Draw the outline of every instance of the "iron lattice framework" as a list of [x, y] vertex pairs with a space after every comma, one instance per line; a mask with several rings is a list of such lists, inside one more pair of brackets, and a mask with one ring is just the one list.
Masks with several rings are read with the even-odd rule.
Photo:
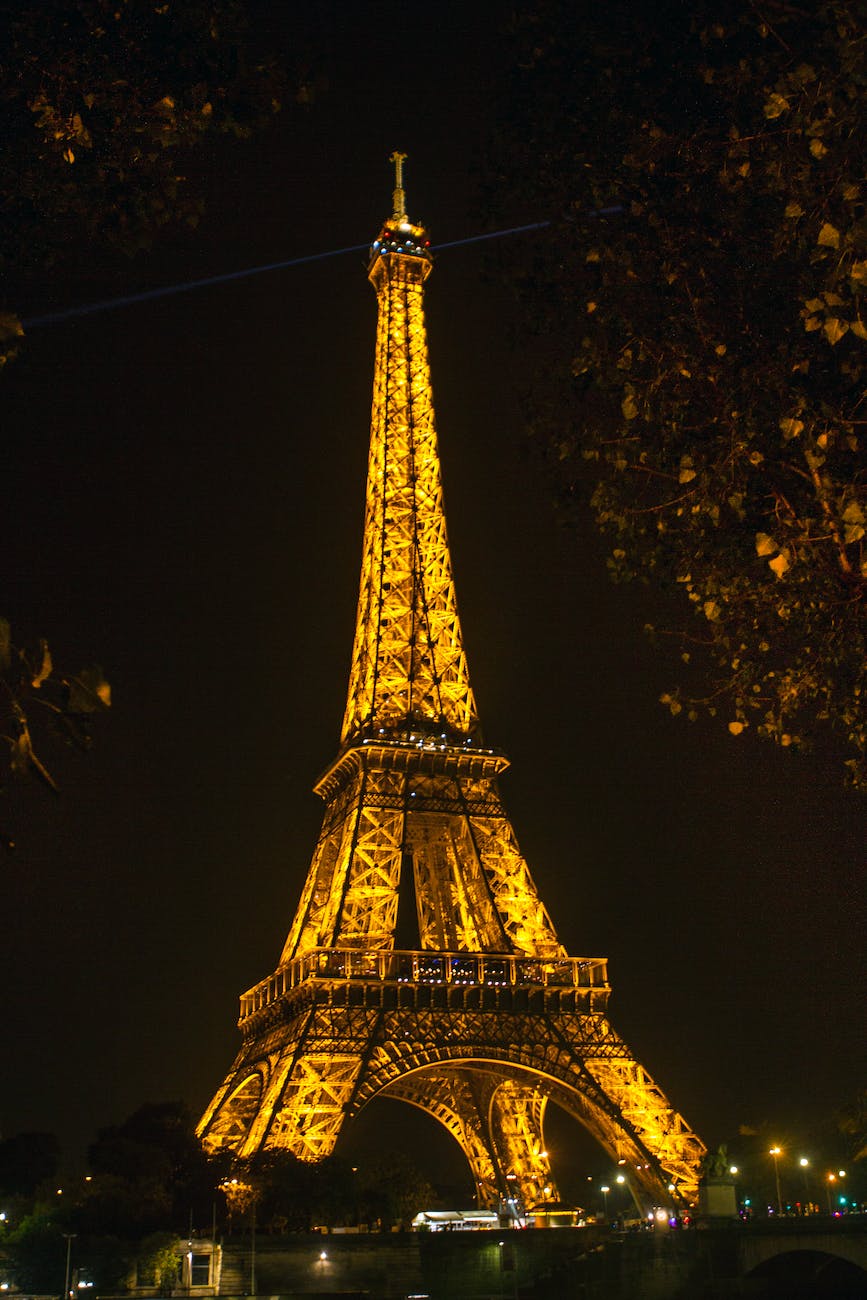
[[[533, 1204], [556, 1195], [543, 1138], [545, 1106], [551, 1099], [582, 1122], [647, 1195], [693, 1198], [704, 1148], [606, 1019], [609, 988], [604, 959], [568, 957], [540, 900], [498, 793], [497, 779], [509, 760], [483, 745], [462, 642], [445, 522], [423, 311], [423, 287], [432, 267], [426, 232], [406, 218], [401, 155], [395, 155], [394, 213], [373, 244], [369, 272], [379, 306], [364, 537], [358, 614], [340, 753], [315, 787], [326, 803], [323, 828], [276, 973], [241, 996], [241, 1051], [199, 1125], [205, 1147], [249, 1156], [262, 1148], [284, 1148], [309, 1161], [331, 1153], [343, 1125], [377, 1095], [403, 1100], [436, 1117], [461, 1145], [475, 1178], [480, 1203]], [[411, 949], [396, 948], [399, 909], [402, 934], [410, 921], [418, 943]]]

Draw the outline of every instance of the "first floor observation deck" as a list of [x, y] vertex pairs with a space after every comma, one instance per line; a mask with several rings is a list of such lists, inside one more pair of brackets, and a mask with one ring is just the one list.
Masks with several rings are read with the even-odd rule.
[[471, 1007], [482, 1009], [604, 1011], [610, 990], [606, 958], [559, 957], [548, 959], [505, 953], [444, 952], [435, 950], [371, 950], [325, 947], [312, 949], [278, 968], [274, 973], [241, 995], [239, 1025], [244, 1027], [276, 1004], [290, 1002], [305, 991], [316, 1001], [339, 999], [355, 1005]]

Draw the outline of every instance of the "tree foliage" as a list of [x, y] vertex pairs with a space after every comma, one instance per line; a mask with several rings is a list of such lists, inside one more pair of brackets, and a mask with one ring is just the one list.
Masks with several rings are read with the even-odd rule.
[[254, 1210], [258, 1230], [277, 1234], [343, 1225], [363, 1225], [372, 1230], [379, 1228], [387, 1231], [396, 1224], [408, 1227], [417, 1212], [438, 1202], [437, 1192], [404, 1152], [385, 1149], [359, 1169], [337, 1155], [312, 1163], [301, 1161], [288, 1151], [261, 1151], [244, 1161], [237, 1161], [224, 1185], [232, 1229], [240, 1230], [251, 1221]]
[[143, 1105], [121, 1124], [100, 1130], [87, 1155], [92, 1177], [78, 1210], [76, 1222], [84, 1232], [109, 1232], [135, 1238], [164, 1229], [187, 1230], [191, 1214], [198, 1225], [210, 1223], [214, 1203], [229, 1166], [226, 1159], [206, 1156], [196, 1136], [193, 1119], [185, 1106], [176, 1102]]
[[639, 6], [616, 3], [592, 13], [544, 0], [524, 17], [502, 171], [562, 215], [536, 244], [522, 274], [523, 301], [552, 361], [546, 391], [530, 398], [535, 433], [553, 464], [565, 499], [589, 496], [599, 527], [612, 539], [609, 567], [615, 579], [642, 577], [681, 592], [683, 616], [675, 628], [683, 663], [681, 681], [661, 698], [672, 712], [695, 718], [703, 707], [720, 716], [735, 737], [750, 728], [784, 746], [799, 746], [824, 722], [842, 739], [850, 778], [867, 789], [867, 633], [864, 628], [867, 581], [867, 229], [862, 127], [867, 109], [867, 12], [861, 0], [829, 0], [803, 7], [778, 0]]
[[849, 1158], [857, 1162], [867, 1162], [867, 1089], [863, 1089], [852, 1101], [842, 1108], [838, 1116], [838, 1125], [847, 1142]]
[[385, 1152], [364, 1168], [360, 1181], [362, 1197], [367, 1221], [386, 1225], [399, 1224], [405, 1229], [409, 1228], [415, 1215], [438, 1204], [439, 1200], [436, 1191], [405, 1152]]
[[54, 1134], [41, 1132], [29, 1132], [12, 1136], [0, 1141], [0, 1194], [7, 1198], [34, 1198], [43, 1185], [55, 1179], [60, 1159], [60, 1148], [58, 1140]]
[[63, 1283], [66, 1248], [61, 1227], [53, 1213], [40, 1206], [12, 1226], [3, 1243], [4, 1279], [10, 1276], [18, 1290], [35, 1294], [59, 1294]]
[[[0, 5], [0, 276], [4, 285], [0, 309], [0, 368], [16, 354], [24, 335], [18, 299], [29, 276], [49, 268], [56, 272], [111, 251], [133, 254], [149, 246], [164, 227], [197, 224], [202, 206], [200, 191], [187, 177], [194, 151], [214, 132], [245, 136], [279, 110], [285, 81], [271, 55], [255, 55], [240, 0], [46, 0], [38, 5]], [[10, 777], [33, 772], [54, 789], [55, 784], [33, 740], [41, 720], [51, 719], [64, 736], [78, 744], [87, 743], [91, 716], [109, 704], [108, 688], [99, 670], [89, 669], [74, 676], [56, 672], [44, 641], [31, 650], [13, 646], [6, 620], [0, 620], [0, 790]], [[310, 84], [296, 85], [295, 96], [309, 102]], [[12, 832], [0, 831], [3, 844], [13, 846]]]
[[[111, 691], [99, 667], [91, 666], [74, 675], [56, 670], [46, 641], [40, 640], [31, 648], [15, 646], [8, 621], [0, 617], [0, 793], [11, 778], [34, 775], [56, 793], [58, 786], [39, 753], [47, 731], [60, 735], [64, 740], [81, 748], [90, 746], [92, 718], [110, 707]], [[0, 842], [8, 849], [14, 848], [14, 835], [0, 826]]]
[[207, 134], [216, 130], [244, 135], [279, 108], [277, 72], [269, 60], [251, 58], [242, 5], [233, 0], [48, 0], [38, 6], [6, 6], [0, 19], [0, 38], [3, 112], [0, 118], [0, 266], [34, 268], [64, 258], [84, 241], [114, 244], [129, 252], [147, 246], [157, 230], [171, 221], [197, 223], [201, 201], [183, 174], [184, 161]]
[[101, 1129], [88, 1151], [89, 1176], [77, 1186], [66, 1181], [62, 1197], [57, 1194], [55, 1185], [46, 1181], [57, 1165], [57, 1141], [48, 1134], [26, 1134], [0, 1142], [0, 1192], [11, 1188], [17, 1196], [0, 1245], [3, 1280], [12, 1280], [18, 1289], [40, 1294], [57, 1294], [64, 1276], [67, 1236], [73, 1237], [72, 1264], [101, 1294], [117, 1294], [125, 1289], [135, 1271], [169, 1290], [177, 1280], [177, 1239], [193, 1230], [210, 1229], [213, 1216], [223, 1217], [222, 1185], [228, 1170], [228, 1160], [206, 1156], [196, 1136], [192, 1117], [180, 1102], [145, 1104], [120, 1124]]

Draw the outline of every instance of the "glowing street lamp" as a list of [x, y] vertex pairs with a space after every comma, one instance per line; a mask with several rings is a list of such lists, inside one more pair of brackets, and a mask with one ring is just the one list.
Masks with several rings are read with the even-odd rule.
[[65, 1239], [67, 1243], [66, 1258], [66, 1265], [64, 1291], [64, 1300], [69, 1300], [70, 1294], [70, 1286], [69, 1288], [70, 1276], [71, 1248], [72, 1240], [76, 1238], [77, 1234], [73, 1233], [63, 1233], [62, 1235]]
[[837, 1174], [829, 1172], [826, 1177], [826, 1192], [829, 1217], [833, 1212], [831, 1198], [832, 1185], [836, 1183], [838, 1179], [846, 1178], [846, 1171], [841, 1169]]
[[808, 1178], [807, 1171], [810, 1166], [810, 1160], [803, 1156], [799, 1158], [799, 1165], [802, 1171], [804, 1194], [804, 1212], [807, 1213], [808, 1191]]
[[782, 1217], [782, 1204], [779, 1175], [778, 1159], [782, 1152], [781, 1148], [776, 1145], [770, 1149], [769, 1154], [773, 1157], [774, 1165], [776, 1189], [777, 1205], [778, 1214]]
[[608, 1185], [602, 1185], [600, 1189], [603, 1195], [604, 1205], [604, 1216], [607, 1221], [607, 1198], [610, 1188]]

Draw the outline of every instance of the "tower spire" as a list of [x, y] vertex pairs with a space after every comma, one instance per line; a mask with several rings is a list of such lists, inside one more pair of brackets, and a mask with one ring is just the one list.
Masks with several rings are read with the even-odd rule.
[[344, 745], [366, 738], [422, 732], [461, 741], [478, 734], [479, 725], [464, 652], [447, 536], [423, 304], [423, 286], [433, 267], [426, 230], [406, 220], [402, 174], [403, 153], [393, 153], [396, 172], [395, 212], [372, 245], [369, 275], [379, 303], [361, 577], [352, 664], [341, 738]]
[[405, 203], [405, 192], [403, 186], [403, 163], [406, 159], [406, 154], [395, 151], [390, 156], [390, 161], [395, 165], [395, 187], [393, 191], [393, 211], [392, 220], [396, 223], [407, 222], [407, 215]]

